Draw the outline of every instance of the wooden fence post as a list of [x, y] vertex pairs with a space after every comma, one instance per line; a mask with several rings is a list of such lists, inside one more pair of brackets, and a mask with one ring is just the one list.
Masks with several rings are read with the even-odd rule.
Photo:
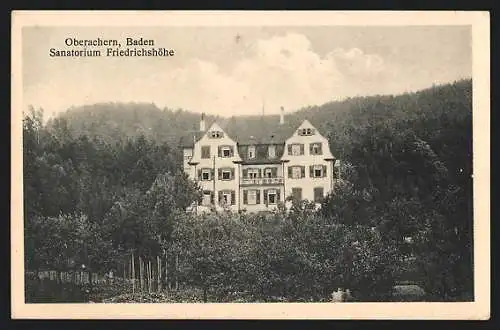
[[178, 288], [178, 274], [179, 276], [178, 272], [179, 274], [178, 261], [178, 254], [176, 254], [175, 273], [175, 289], [177, 292]]
[[161, 292], [161, 264], [159, 255], [157, 255], [157, 292]]
[[140, 288], [141, 292], [142, 292], [144, 288], [143, 286], [144, 282], [143, 273], [143, 265], [142, 258], [139, 254], [139, 260], [140, 272], [139, 276], [140, 284]]
[[170, 282], [168, 280], [168, 254], [166, 249], [165, 252], [165, 289], [166, 289], [168, 293], [168, 291], [170, 288]]
[[149, 259], [148, 262], [148, 293], [151, 293], [152, 289], [152, 272], [151, 265], [152, 267], [151, 260], [152, 259]]
[[135, 272], [134, 257], [134, 253], [132, 249], [131, 260], [131, 272], [132, 280], [133, 294], [135, 294]]

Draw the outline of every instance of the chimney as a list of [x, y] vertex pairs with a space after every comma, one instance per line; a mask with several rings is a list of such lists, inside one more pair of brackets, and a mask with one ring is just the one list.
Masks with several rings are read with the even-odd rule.
[[205, 129], [205, 113], [202, 113], [201, 116], [199, 129], [201, 132], [205, 131], [206, 127]]
[[282, 105], [280, 108], [280, 125], [283, 125], [284, 123], [284, 108]]

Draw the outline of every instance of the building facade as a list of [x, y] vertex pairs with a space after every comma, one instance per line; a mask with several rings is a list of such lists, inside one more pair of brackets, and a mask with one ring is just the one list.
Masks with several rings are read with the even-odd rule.
[[202, 201], [196, 208], [197, 212], [204, 212], [216, 209], [229, 209], [236, 212], [241, 211], [253, 212], [270, 211], [277, 208], [280, 203], [284, 203], [288, 197], [320, 203], [323, 198], [333, 190], [339, 161], [332, 155], [328, 141], [307, 119], [295, 128], [284, 125], [283, 109], [276, 127], [269, 127], [267, 132], [248, 136], [240, 136], [237, 131], [230, 134], [215, 121], [205, 130], [205, 118], [202, 114], [199, 131], [189, 134], [181, 140], [184, 158], [184, 170], [189, 177], [198, 182], [203, 191]]

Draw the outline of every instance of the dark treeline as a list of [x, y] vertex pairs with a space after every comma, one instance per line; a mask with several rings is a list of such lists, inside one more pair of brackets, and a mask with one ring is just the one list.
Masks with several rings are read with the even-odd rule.
[[[319, 301], [326, 300], [335, 288], [350, 288], [355, 299], [367, 301], [387, 300], [395, 281], [411, 280], [420, 283], [432, 300], [471, 300], [473, 296], [472, 217], [472, 82], [467, 80], [404, 95], [355, 98], [300, 110], [287, 116], [286, 123], [292, 126], [307, 118], [328, 135], [334, 155], [343, 160], [339, 180], [334, 193], [326, 198], [318, 212], [306, 201], [294, 203], [289, 213], [282, 209], [268, 216], [225, 213], [197, 216], [182, 211], [193, 201], [200, 198], [198, 189], [181, 171], [181, 155], [176, 145], [181, 134], [198, 126], [198, 114], [182, 111], [160, 110], [153, 105], [135, 104], [102, 104], [69, 111], [43, 125], [43, 111], [33, 109], [24, 118], [24, 188], [26, 269], [34, 271], [45, 269], [67, 269], [84, 263], [91, 271], [101, 273], [113, 269], [127, 277], [137, 279], [139, 288], [144, 288], [143, 278], [157, 278], [156, 291], [168, 287], [171, 281], [202, 290], [206, 301], [231, 301], [235, 294], [244, 295], [246, 301]], [[233, 117], [233, 127], [258, 125], [259, 119]]]

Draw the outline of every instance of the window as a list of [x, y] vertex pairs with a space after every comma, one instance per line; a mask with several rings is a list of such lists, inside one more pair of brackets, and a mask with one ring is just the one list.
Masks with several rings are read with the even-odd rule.
[[250, 159], [254, 159], [256, 157], [256, 153], [255, 146], [249, 146], [248, 149], [248, 158]]
[[212, 131], [209, 133], [209, 137], [212, 138], [222, 138], [223, 136], [223, 132], [217, 131]]
[[253, 205], [260, 204], [260, 190], [244, 190], [243, 193], [243, 204], [248, 205]]
[[322, 155], [322, 143], [314, 143], [310, 144], [310, 154], [313, 155]]
[[326, 166], [324, 165], [312, 165], [314, 166], [310, 166], [310, 177], [315, 178], [327, 177], [326, 176]]
[[267, 205], [272, 205], [277, 204], [277, 203], [279, 200], [279, 191], [275, 189], [267, 189], [269, 190], [264, 190], [264, 200]]
[[271, 159], [276, 157], [276, 146], [274, 145], [270, 145], [268, 148], [268, 157], [271, 158]]
[[207, 181], [211, 180], [211, 170], [202, 170], [202, 179], [203, 181]]
[[299, 129], [298, 131], [298, 135], [303, 136], [310, 136], [315, 134], [315, 130], [311, 128], [302, 128], [304, 129]]
[[223, 197], [222, 203], [228, 205], [231, 203], [231, 194], [228, 192], [224, 192], [222, 193]]
[[276, 169], [274, 168], [266, 168], [264, 171], [264, 177], [269, 178], [271, 178], [276, 177], [275, 172]]
[[221, 180], [233, 180], [235, 175], [234, 174], [234, 168], [222, 168], [218, 170], [218, 179]]
[[225, 205], [235, 205], [235, 200], [236, 202], [235, 195], [235, 191], [231, 190], [222, 190], [224, 191], [219, 191], [219, 204], [224, 206]]
[[303, 166], [290, 166], [292, 167], [288, 167], [288, 176], [289, 178], [298, 179], [305, 177], [305, 167]]
[[203, 191], [202, 204], [203, 205], [208, 205], [212, 204], [212, 197], [213, 195], [211, 191]]
[[198, 180], [203, 181], [209, 181], [213, 179], [213, 169], [207, 168], [203, 168], [198, 170]]
[[304, 153], [304, 145], [302, 144], [291, 144], [289, 145], [288, 146], [288, 154], [291, 155], [296, 156], [303, 155]]
[[293, 199], [298, 200], [302, 200], [302, 188], [292, 188], [292, 195]]
[[210, 158], [210, 146], [202, 146], [201, 149], [201, 157], [202, 159], [206, 159]]
[[315, 188], [314, 189], [314, 200], [316, 203], [320, 203], [322, 200], [324, 196], [324, 191], [323, 187], [317, 187]]
[[248, 203], [249, 205], [253, 205], [256, 204], [257, 196], [257, 191], [255, 190], [251, 190], [249, 191], [248, 192]]
[[231, 146], [222, 146], [218, 148], [218, 156], [226, 158], [234, 156], [233, 155], [233, 147]]
[[247, 177], [251, 179], [254, 179], [259, 177], [259, 171], [260, 173], [259, 169], [249, 169], [247, 172]]
[[322, 167], [316, 167], [314, 170], [314, 177], [321, 177], [323, 176], [323, 172]]

